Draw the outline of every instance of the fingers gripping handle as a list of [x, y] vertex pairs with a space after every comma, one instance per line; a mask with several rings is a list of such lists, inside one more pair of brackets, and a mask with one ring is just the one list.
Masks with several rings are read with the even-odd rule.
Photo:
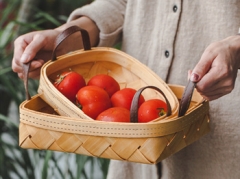
[[[52, 54], [52, 61], [56, 60], [57, 59], [56, 52], [59, 45], [69, 36], [76, 32], [80, 31], [81, 33], [82, 41], [84, 50], [91, 50], [91, 47], [89, 35], [87, 31], [77, 26], [71, 26], [58, 35], [54, 44], [54, 46]], [[26, 95], [26, 99], [29, 100], [31, 99], [31, 97], [29, 93], [28, 86], [28, 76], [31, 63], [34, 59], [29, 62], [25, 64], [21, 65], [23, 66], [23, 78], [25, 90]]]

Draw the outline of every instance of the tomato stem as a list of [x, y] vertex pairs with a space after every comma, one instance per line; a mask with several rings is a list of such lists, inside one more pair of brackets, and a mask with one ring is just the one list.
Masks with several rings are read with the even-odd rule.
[[57, 85], [58, 85], [62, 82], [65, 77], [71, 73], [71, 71], [63, 75], [57, 75], [58, 79], [56, 80], [54, 84]]
[[76, 103], [77, 107], [81, 109], [82, 111], [82, 106], [77, 99]]
[[157, 108], [158, 112], [159, 111], [158, 115], [161, 116], [165, 115], [166, 113], [164, 109], [165, 108]]

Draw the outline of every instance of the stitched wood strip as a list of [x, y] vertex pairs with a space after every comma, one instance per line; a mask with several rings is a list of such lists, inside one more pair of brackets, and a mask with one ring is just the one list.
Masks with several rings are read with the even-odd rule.
[[24, 108], [24, 102], [22, 108], [25, 110], [20, 110], [20, 118], [21, 122], [36, 127], [43, 128], [51, 130], [62, 131], [69, 133], [103, 136], [120, 137], [124, 137], [126, 138], [131, 137], [135, 138], [142, 137], [153, 137], [162, 136], [174, 133], [180, 131], [184, 129], [188, 126], [207, 114], [209, 108], [208, 103], [204, 103], [201, 105], [196, 107], [197, 111], [196, 109], [184, 117], [179, 118], [176, 120], [177, 118], [142, 124], [124, 123], [119, 123], [103, 122], [95, 121], [81, 120], [77, 118], [72, 118], [61, 116], [61, 117], [54, 115], [43, 113]]

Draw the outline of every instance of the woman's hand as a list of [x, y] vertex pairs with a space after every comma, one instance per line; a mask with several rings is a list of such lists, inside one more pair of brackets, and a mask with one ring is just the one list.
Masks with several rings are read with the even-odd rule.
[[17, 73], [20, 78], [23, 78], [22, 68], [22, 64], [30, 61], [33, 59], [35, 59], [31, 64], [29, 75], [30, 78], [39, 78], [40, 68], [45, 62], [51, 58], [51, 53], [53, 49], [56, 36], [60, 33], [56, 30], [46, 30], [44, 31], [37, 31], [25, 34], [25, 35], [20, 36], [15, 40], [14, 45], [14, 54], [12, 62], [12, 67], [13, 71]]
[[239, 66], [240, 68], [240, 36], [231, 36], [221, 41], [210, 44], [206, 49], [202, 55], [201, 59], [192, 71], [189, 71], [189, 77], [192, 82], [197, 82], [196, 87], [197, 91], [207, 100], [214, 100], [223, 96], [229, 93], [234, 89], [235, 81], [238, 71]]
[[[69, 27], [74, 25], [82, 28], [88, 31], [90, 38], [91, 47], [97, 45], [99, 38], [99, 30], [97, 26], [94, 21], [87, 17], [83, 16], [67, 23], [53, 30], [36, 31], [34, 32], [28, 33], [17, 38], [14, 43], [14, 54], [12, 62], [12, 67], [13, 71], [17, 73], [20, 78], [23, 78], [22, 68], [22, 64], [30, 61], [34, 59], [31, 63], [29, 74], [29, 78], [38, 78], [40, 74], [40, 68], [46, 61], [51, 59], [52, 52], [53, 50], [56, 37], [64, 30]], [[64, 41], [64, 45], [60, 45], [58, 48], [57, 53], [58, 56], [74, 50], [81, 49], [83, 45], [82, 46], [81, 40], [81, 36], [80, 32], [73, 34]]]

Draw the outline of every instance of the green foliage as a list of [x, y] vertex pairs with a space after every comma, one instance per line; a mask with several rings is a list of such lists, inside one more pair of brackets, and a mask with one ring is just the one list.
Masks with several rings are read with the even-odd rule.
[[[0, 165], [0, 179], [71, 179], [106, 178], [109, 162], [109, 160], [80, 155], [49, 151], [29, 150], [23, 149], [18, 146], [18, 127], [19, 123], [18, 118], [18, 107], [21, 102], [25, 100], [25, 93], [22, 80], [18, 78], [17, 74], [12, 71], [11, 67], [11, 63], [13, 56], [13, 43], [14, 39], [17, 35], [31, 31], [56, 27], [65, 22], [70, 12], [75, 8], [91, 2], [91, 0], [68, 1], [66, 0], [45, 0], [39, 1], [39, 6], [33, 8], [34, 13], [31, 20], [26, 22], [17, 19], [17, 14], [23, 0], [8, 0], [4, 1], [0, 1], [0, 96]], [[29, 86], [30, 94], [32, 95], [36, 94], [38, 84], [38, 80], [29, 80]], [[7, 5], [1, 9], [4, 2]], [[16, 109], [12, 110], [13, 105]]]

